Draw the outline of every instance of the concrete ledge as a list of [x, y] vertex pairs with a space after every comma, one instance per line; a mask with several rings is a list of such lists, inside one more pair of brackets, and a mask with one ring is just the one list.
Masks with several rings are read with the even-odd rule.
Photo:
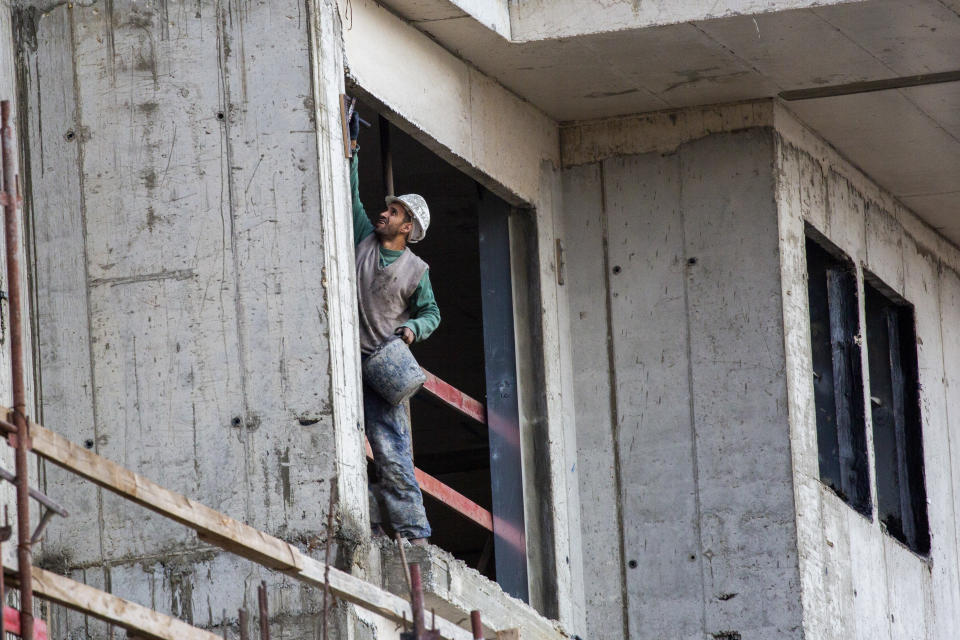
[[774, 103], [771, 98], [740, 103], [666, 110], [636, 115], [565, 123], [560, 128], [561, 160], [564, 168], [601, 161], [607, 158], [654, 152], [669, 153], [684, 143], [713, 134], [774, 125]]
[[[559, 622], [546, 619], [527, 604], [506, 594], [498, 585], [438, 547], [414, 547], [409, 545], [404, 548], [408, 563], [420, 563], [427, 609], [434, 609], [437, 615], [455, 623], [468, 624], [470, 610], [480, 610], [486, 633], [491, 637], [497, 633], [512, 629], [519, 630], [519, 640], [563, 640], [571, 636], [561, 628]], [[409, 597], [399, 552], [395, 543], [382, 538], [374, 544], [379, 546], [382, 582], [381, 587], [404, 598]]]

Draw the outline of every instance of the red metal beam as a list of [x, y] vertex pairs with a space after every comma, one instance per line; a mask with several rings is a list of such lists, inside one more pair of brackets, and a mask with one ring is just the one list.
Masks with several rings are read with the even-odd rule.
[[[17, 636], [21, 636], [20, 615], [20, 611], [11, 607], [5, 606], [3, 610], [4, 627], [6, 632]], [[34, 619], [33, 633], [36, 640], [48, 640], [47, 628], [45, 622], [39, 619]]]
[[424, 385], [423, 390], [460, 412], [472, 418], [481, 424], [486, 424], [486, 410], [483, 403], [467, 395], [458, 389], [429, 372], [424, 370], [427, 379]]
[[485, 509], [445, 484], [416, 467], [414, 471], [422, 492], [441, 502], [461, 515], [471, 520], [489, 531], [493, 532], [493, 518], [491, 512]]
[[[418, 468], [414, 468], [414, 472], [422, 492], [441, 502], [449, 508], [491, 532], [493, 531], [493, 518], [492, 513], [442, 482]], [[366, 443], [366, 455], [368, 459], [373, 460], [373, 454], [368, 441]]]

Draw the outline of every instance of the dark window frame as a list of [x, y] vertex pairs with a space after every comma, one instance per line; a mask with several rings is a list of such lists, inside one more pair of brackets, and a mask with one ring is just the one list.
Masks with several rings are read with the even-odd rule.
[[921, 408], [915, 313], [914, 306], [864, 268], [864, 301], [874, 454], [875, 479], [877, 494], [878, 518], [886, 532], [920, 555], [927, 556], [930, 550], [930, 541], [923, 458], [922, 412]]
[[806, 247], [808, 304], [819, 465], [820, 480], [859, 513], [872, 520], [873, 508], [867, 449], [858, 288], [856, 266], [843, 252], [809, 225], [805, 235]]

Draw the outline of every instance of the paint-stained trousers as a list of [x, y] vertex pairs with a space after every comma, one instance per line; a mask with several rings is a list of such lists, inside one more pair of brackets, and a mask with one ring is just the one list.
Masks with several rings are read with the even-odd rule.
[[424, 509], [422, 495], [414, 473], [409, 419], [404, 405], [392, 406], [364, 383], [363, 392], [366, 435], [372, 450], [378, 479], [369, 483], [370, 524], [388, 524], [404, 538], [427, 538], [432, 534]]

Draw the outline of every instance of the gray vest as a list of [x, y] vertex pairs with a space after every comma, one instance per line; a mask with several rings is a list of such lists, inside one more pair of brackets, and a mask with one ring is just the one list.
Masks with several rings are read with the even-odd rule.
[[361, 353], [367, 355], [393, 335], [395, 330], [410, 318], [408, 306], [410, 299], [427, 269], [428, 265], [408, 249], [391, 264], [384, 268], [380, 268], [379, 243], [376, 234], [370, 234], [356, 246], [356, 261], [360, 326], [359, 331]]

